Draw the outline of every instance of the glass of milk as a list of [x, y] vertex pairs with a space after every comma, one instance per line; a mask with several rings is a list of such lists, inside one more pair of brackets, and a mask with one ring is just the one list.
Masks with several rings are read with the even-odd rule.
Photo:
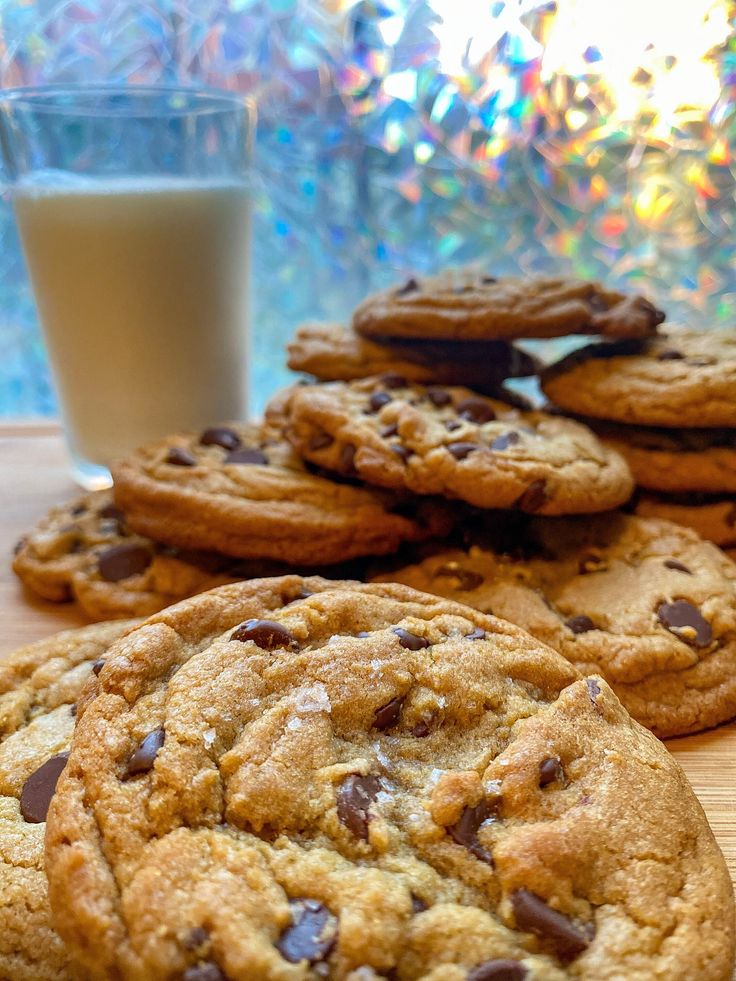
[[244, 418], [247, 408], [249, 219], [248, 172], [254, 121], [253, 103], [241, 96], [209, 89], [125, 86], [57, 86], [0, 92], [0, 144], [19, 230], [55, 380], [75, 477], [88, 490], [110, 485], [109, 463], [149, 439], [223, 420]]

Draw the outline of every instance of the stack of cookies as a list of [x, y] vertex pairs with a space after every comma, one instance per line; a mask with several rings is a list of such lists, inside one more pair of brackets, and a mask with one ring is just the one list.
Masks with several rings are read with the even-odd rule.
[[540, 981], [673, 978], [727, 981], [734, 961], [734, 902], [727, 870], [701, 809], [678, 766], [655, 737], [712, 727], [736, 714], [736, 565], [689, 528], [620, 511], [635, 486], [624, 456], [580, 420], [535, 410], [503, 387], [506, 379], [534, 374], [536, 362], [512, 345], [515, 338], [599, 332], [608, 344], [661, 344], [655, 333], [662, 316], [648, 301], [572, 280], [506, 280], [465, 272], [401, 285], [357, 308], [351, 329], [310, 324], [291, 343], [288, 363], [316, 378], [274, 395], [262, 424], [222, 423], [143, 446], [113, 467], [114, 487], [56, 508], [19, 544], [13, 568], [30, 588], [52, 600], [75, 599], [93, 619], [151, 615], [147, 621], [100, 624], [18, 651], [0, 671], [0, 767], [4, 865], [0, 866], [0, 977], [18, 981], [318, 981]]
[[588, 424], [607, 446], [617, 449], [627, 460], [640, 490], [632, 505], [638, 515], [666, 518], [695, 529], [701, 536], [727, 549], [736, 549], [736, 338], [732, 332], [714, 331], [707, 332], [670, 328], [661, 336], [644, 340], [591, 345], [578, 350], [542, 373], [542, 387], [549, 400]]

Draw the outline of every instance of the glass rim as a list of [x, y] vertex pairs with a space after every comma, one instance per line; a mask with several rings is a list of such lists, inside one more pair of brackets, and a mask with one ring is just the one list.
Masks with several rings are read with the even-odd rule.
[[[253, 99], [244, 93], [204, 86], [132, 84], [120, 83], [80, 84], [70, 83], [0, 89], [0, 108], [14, 107], [52, 114], [82, 116], [110, 115], [111, 106], [103, 101], [112, 97], [128, 97], [132, 104], [115, 106], [115, 113], [124, 116], [143, 118], [159, 115], [176, 116], [208, 115], [239, 110], [252, 112]], [[163, 112], [160, 103], [156, 105], [154, 100], [168, 97], [172, 101]], [[176, 105], [177, 99], [181, 99], [181, 105]]]

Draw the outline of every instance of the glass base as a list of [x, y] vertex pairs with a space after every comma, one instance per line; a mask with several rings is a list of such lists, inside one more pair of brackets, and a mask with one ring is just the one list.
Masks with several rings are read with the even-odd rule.
[[76, 482], [87, 491], [103, 490], [112, 486], [112, 478], [110, 472], [106, 467], [72, 456], [72, 474]]

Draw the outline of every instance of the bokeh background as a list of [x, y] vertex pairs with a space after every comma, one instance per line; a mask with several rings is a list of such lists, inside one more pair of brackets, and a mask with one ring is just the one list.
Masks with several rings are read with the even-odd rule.
[[[381, 0], [171, 0], [143, 3], [124, 0], [0, 0], [0, 82], [4, 87], [49, 82], [104, 81], [202, 83], [253, 93], [258, 99], [253, 267], [254, 409], [285, 376], [282, 345], [301, 319], [344, 319], [363, 294], [407, 275], [471, 261], [497, 272], [568, 271], [647, 293], [675, 320], [726, 328], [736, 323], [735, 209], [736, 163], [736, 3], [719, 0]], [[0, 206], [0, 415], [53, 414], [53, 393], [7, 195]]]

